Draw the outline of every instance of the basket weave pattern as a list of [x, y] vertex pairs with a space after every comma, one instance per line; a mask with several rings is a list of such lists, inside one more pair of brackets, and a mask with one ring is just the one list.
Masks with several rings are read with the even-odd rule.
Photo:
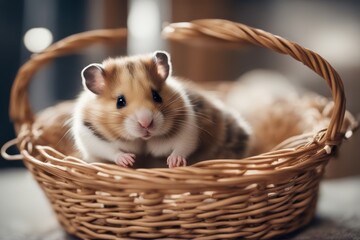
[[342, 81], [330, 64], [317, 54], [283, 38], [244, 25], [223, 20], [199, 20], [188, 23], [171, 24], [164, 31], [164, 36], [172, 40], [183, 41], [193, 38], [213, 39], [238, 44], [249, 43], [261, 46], [290, 56], [303, 63], [326, 80], [331, 90], [334, 102], [334, 106], [328, 128], [321, 131], [311, 138], [307, 135], [297, 137], [283, 145], [281, 149], [240, 160], [210, 160], [198, 163], [192, 166], [172, 169], [125, 169], [112, 164], [96, 163], [88, 164], [77, 158], [65, 155], [51, 147], [37, 144], [38, 134], [31, 130], [36, 119], [29, 105], [27, 88], [31, 78], [37, 70], [56, 57], [75, 52], [96, 43], [126, 42], [126, 29], [92, 31], [71, 36], [56, 43], [43, 52], [34, 56], [20, 68], [12, 89], [10, 114], [18, 134], [17, 143], [27, 168], [31, 171], [50, 201], [60, 222], [68, 232], [85, 239], [155, 238], [172, 237], [190, 239], [218, 239], [242, 237], [252, 239], [266, 239], [293, 231], [303, 226], [310, 221], [314, 214], [317, 200], [319, 183], [327, 163], [334, 154], [333, 148], [340, 145], [344, 135], [340, 132], [345, 112], [345, 99]]

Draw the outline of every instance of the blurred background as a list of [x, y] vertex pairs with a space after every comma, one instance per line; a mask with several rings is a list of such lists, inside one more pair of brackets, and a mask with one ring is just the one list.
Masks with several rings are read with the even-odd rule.
[[[73, 99], [81, 89], [80, 72], [83, 67], [92, 62], [99, 62], [109, 56], [143, 53], [161, 49], [169, 51], [172, 55], [175, 74], [198, 82], [211, 81], [233, 81], [246, 72], [253, 69], [268, 69], [280, 72], [292, 82], [326, 96], [330, 96], [330, 92], [324, 81], [305, 67], [289, 57], [280, 55], [267, 50], [244, 46], [237, 49], [227, 47], [188, 43], [184, 44], [169, 43], [161, 39], [160, 32], [165, 23], [187, 21], [204, 18], [221, 18], [244, 23], [250, 26], [262, 29], [296, 42], [317, 52], [330, 62], [340, 74], [344, 82], [347, 99], [347, 107], [354, 115], [359, 116], [360, 110], [359, 92], [360, 60], [359, 42], [360, 36], [360, 1], [352, 0], [295, 0], [291, 1], [271, 0], [266, 1], [256, 0], [139, 0], [22, 0], [10, 1], [0, 0], [0, 104], [1, 108], [0, 121], [0, 146], [15, 137], [12, 124], [8, 116], [8, 110], [10, 90], [18, 69], [29, 58], [49, 45], [69, 35], [94, 29], [128, 27], [130, 33], [127, 46], [119, 45], [111, 48], [100, 46], [93, 47], [79, 54], [60, 58], [49, 64], [34, 76], [30, 89], [31, 104], [35, 112], [64, 99]], [[334, 180], [323, 181], [320, 190], [320, 200], [317, 215], [312, 225], [300, 234], [296, 234], [290, 239], [358, 239], [360, 232], [359, 192], [358, 188], [360, 180], [360, 135], [358, 131], [350, 140], [344, 142], [338, 158], [330, 162], [327, 168], [326, 177]], [[0, 187], [2, 194], [0, 201], [0, 239], [75, 239], [64, 235], [56, 220], [47, 200], [20, 161], [10, 162], [0, 158], [0, 169], [7, 169], [0, 172]], [[350, 180], [344, 176], [353, 176]]]
[[[340, 74], [344, 81], [347, 99], [347, 108], [357, 116], [360, 111], [359, 97], [360, 83], [357, 78], [360, 74], [360, 52], [358, 47], [360, 36], [360, 2], [354, 0], [336, 1], [322, 0], [312, 1], [296, 0], [290, 1], [272, 0], [268, 1], [208, 0], [107, 0], [103, 1], [91, 0], [30, 0], [4, 1], [0, 0], [0, 26], [1, 36], [0, 41], [1, 55], [0, 86], [1, 124], [0, 146], [14, 137], [13, 127], [8, 116], [8, 104], [11, 85], [18, 69], [33, 54], [42, 50], [52, 43], [72, 34], [89, 30], [107, 28], [128, 27], [130, 33], [127, 46], [119, 46], [112, 48], [97, 46], [87, 50], [81, 54], [63, 57], [49, 64], [35, 75], [30, 88], [31, 102], [34, 110], [38, 111], [61, 100], [74, 98], [81, 88], [79, 74], [82, 68], [91, 62], [99, 62], [107, 56], [111, 56], [149, 52], [159, 49], [168, 50], [172, 55], [174, 74], [197, 81], [235, 80], [246, 71], [259, 68], [278, 71], [297, 84], [330, 97], [329, 89], [322, 80], [305, 67], [288, 57], [279, 55], [267, 50], [249, 47], [232, 48], [194, 44], [169, 43], [161, 39], [160, 32], [164, 23], [186, 21], [203, 18], [221, 18], [239, 22], [268, 31], [294, 41], [317, 52], [330, 62]], [[360, 173], [360, 149], [356, 146], [360, 144], [358, 133], [350, 141], [344, 143], [338, 160], [332, 161], [327, 170], [327, 177], [338, 177]], [[1, 159], [0, 167], [23, 167], [21, 162], [9, 162]]]

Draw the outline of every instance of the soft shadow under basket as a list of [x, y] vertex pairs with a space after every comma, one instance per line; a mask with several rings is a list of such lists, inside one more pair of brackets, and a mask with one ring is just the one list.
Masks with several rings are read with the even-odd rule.
[[[310, 137], [305, 134], [288, 140], [280, 149], [240, 160], [210, 160], [198, 163], [192, 166], [172, 169], [125, 169], [113, 164], [97, 163], [88, 164], [74, 157], [67, 156], [46, 144], [39, 145], [36, 141], [40, 134], [31, 130], [36, 119], [30, 108], [27, 89], [31, 78], [38, 69], [56, 57], [76, 52], [95, 43], [126, 42], [127, 29], [100, 30], [81, 33], [66, 38], [54, 44], [43, 52], [34, 56], [20, 68], [12, 89], [10, 111], [17, 133], [16, 143], [20, 151], [20, 156], [43, 190], [50, 201], [58, 219], [67, 232], [84, 239], [163, 238], [208, 239], [246, 238], [253, 239], [265, 239], [291, 232], [307, 224], [314, 216], [318, 194], [319, 183], [323, 175], [325, 166], [335, 153], [345, 135], [350, 135], [352, 129], [344, 133], [340, 132], [345, 113], [345, 99], [342, 81], [336, 71], [319, 55], [292, 42], [264, 31], [224, 20], [199, 20], [188, 23], [171, 24], [163, 31], [166, 38], [179, 41], [200, 38], [204, 41], [211, 39], [241, 45], [245, 42], [264, 47], [288, 55], [301, 62], [325, 79], [331, 90], [334, 104], [330, 122], [327, 128]], [[11, 143], [4, 146], [2, 153], [7, 158], [18, 158], [7, 155], [5, 151]]]

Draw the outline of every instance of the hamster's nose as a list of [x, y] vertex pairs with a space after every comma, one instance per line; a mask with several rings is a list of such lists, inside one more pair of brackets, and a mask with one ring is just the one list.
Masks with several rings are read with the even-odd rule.
[[141, 109], [136, 112], [136, 118], [138, 123], [141, 128], [148, 129], [154, 125], [153, 118], [153, 113], [148, 109]]
[[150, 119], [139, 119], [138, 122], [141, 127], [145, 129], [148, 129], [152, 127], [153, 123], [153, 119], [152, 118]]

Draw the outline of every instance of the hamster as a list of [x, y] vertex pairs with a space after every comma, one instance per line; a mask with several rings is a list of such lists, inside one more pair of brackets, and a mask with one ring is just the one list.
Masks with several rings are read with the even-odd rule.
[[75, 144], [81, 153], [84, 160], [88, 162], [107, 160], [124, 167], [133, 166], [138, 155], [167, 159], [166, 163], [170, 168], [189, 165], [201, 160], [223, 158], [237, 159], [243, 157], [246, 151], [250, 132], [250, 128], [241, 117], [227, 110], [214, 100], [208, 99], [206, 95], [190, 87], [171, 76], [172, 67], [169, 54], [163, 51], [157, 51], [152, 54], [107, 59], [101, 63], [93, 63], [84, 68], [81, 73], [84, 90], [76, 101], [71, 128]]

